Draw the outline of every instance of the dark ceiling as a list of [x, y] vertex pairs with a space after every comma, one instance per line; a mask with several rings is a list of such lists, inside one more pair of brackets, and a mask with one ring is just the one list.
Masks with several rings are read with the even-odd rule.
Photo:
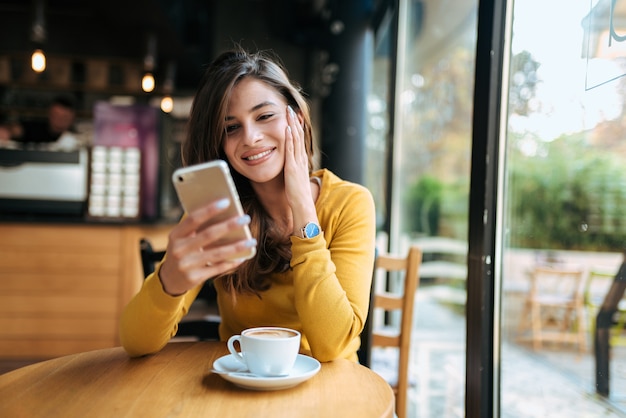
[[[203, 67], [214, 55], [217, 43], [215, 28], [229, 27], [223, 19], [233, 19], [235, 29], [249, 23], [265, 29], [259, 36], [276, 38], [282, 41], [305, 47], [313, 47], [324, 41], [322, 28], [328, 0], [128, 0], [87, 1], [83, 0], [48, 0], [44, 2], [46, 36], [44, 47], [49, 54], [79, 57], [101, 57], [142, 60], [147, 51], [149, 33], [153, 34], [157, 41], [157, 71], [163, 71], [171, 60], [176, 62], [176, 84], [178, 88], [195, 88]], [[22, 53], [32, 50], [34, 44], [31, 35], [37, 1], [13, 0], [0, 0], [0, 53]], [[240, 36], [234, 28], [233, 33], [225, 34], [236, 41]]]

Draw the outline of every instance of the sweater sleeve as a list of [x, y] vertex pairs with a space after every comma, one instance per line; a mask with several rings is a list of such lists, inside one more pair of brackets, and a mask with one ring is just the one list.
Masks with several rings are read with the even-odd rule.
[[146, 278], [141, 289], [131, 300], [122, 312], [120, 324], [120, 342], [130, 356], [139, 356], [154, 353], [163, 348], [176, 333], [178, 329], [178, 324], [182, 317], [187, 314], [190, 306], [200, 290], [200, 286], [176, 297], [168, 295], [164, 290], [158, 276], [160, 269], [160, 264], [154, 272]]
[[294, 300], [296, 309], [311, 348], [312, 355], [320, 361], [329, 361], [341, 357], [353, 358], [360, 345], [360, 335], [367, 317], [375, 251], [375, 212], [373, 199], [369, 191], [361, 186], [352, 184], [337, 188], [318, 211], [325, 233], [311, 239], [292, 238], [292, 258], [291, 265], [294, 275]]

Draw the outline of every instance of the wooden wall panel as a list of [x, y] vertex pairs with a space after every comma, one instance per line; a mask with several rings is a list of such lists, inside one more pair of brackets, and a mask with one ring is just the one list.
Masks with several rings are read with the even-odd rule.
[[23, 317], [18, 321], [4, 316], [0, 318], [0, 325], [5, 339], [31, 339], [35, 336], [40, 339], [49, 338], [57, 338], [61, 339], [74, 338], [78, 335], [92, 339], [105, 339], [110, 340], [112, 332], [116, 330], [118, 324], [112, 316], [101, 318], [77, 317], [76, 318], [58, 317]]
[[23, 224], [0, 224], [0, 358], [49, 358], [67, 354], [119, 345], [118, 334], [119, 316], [125, 305], [139, 289], [143, 281], [139, 252], [139, 238], [148, 237], [158, 246], [165, 246], [170, 225], [91, 225]]

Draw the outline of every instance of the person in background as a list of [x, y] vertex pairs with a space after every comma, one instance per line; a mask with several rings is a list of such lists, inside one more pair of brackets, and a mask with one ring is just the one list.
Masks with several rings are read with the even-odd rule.
[[[209, 227], [202, 226], [224, 208], [224, 202], [217, 201], [187, 215], [170, 231], [164, 259], [123, 311], [120, 326], [120, 341], [131, 357], [158, 352], [176, 333], [178, 325], [206, 280], [214, 280], [221, 315], [220, 338], [225, 340], [249, 327], [270, 325], [298, 329], [302, 334], [300, 352], [324, 362], [343, 357], [358, 362], [357, 352], [368, 311], [375, 250], [375, 209], [371, 193], [363, 186], [343, 180], [327, 169], [312, 170], [313, 134], [308, 105], [299, 87], [289, 79], [278, 58], [267, 52], [250, 53], [237, 48], [222, 54], [207, 68], [195, 97], [190, 116], [187, 136], [182, 146], [183, 165], [191, 165], [221, 158], [229, 163], [246, 214]], [[218, 239], [240, 223], [249, 223], [254, 239], [221, 246], [214, 245]], [[230, 255], [252, 245], [257, 246], [256, 257], [246, 261], [227, 261]]]
[[9, 139], [20, 142], [26, 142], [49, 143], [58, 141], [62, 134], [73, 131], [76, 114], [75, 103], [72, 97], [68, 95], [62, 95], [54, 98], [48, 108], [47, 114], [47, 118], [42, 120], [25, 120], [15, 124], [6, 125], [4, 129], [9, 131]]
[[11, 125], [8, 123], [4, 121], [4, 118], [0, 118], [0, 143], [4, 141], [6, 141], [10, 140], [11, 136]]

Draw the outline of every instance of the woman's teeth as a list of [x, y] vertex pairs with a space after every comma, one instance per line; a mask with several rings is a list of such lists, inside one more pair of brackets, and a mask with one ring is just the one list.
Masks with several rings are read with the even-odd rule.
[[271, 150], [267, 150], [267, 151], [251, 156], [247, 157], [246, 160], [251, 161], [259, 159], [265, 156], [270, 154], [273, 151]]

